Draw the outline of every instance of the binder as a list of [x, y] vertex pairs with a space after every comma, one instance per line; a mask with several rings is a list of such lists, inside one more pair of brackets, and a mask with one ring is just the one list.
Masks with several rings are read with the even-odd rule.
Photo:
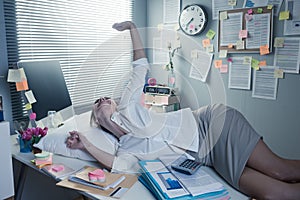
[[[195, 196], [191, 195], [188, 191], [183, 184], [179, 183], [184, 187], [181, 189], [172, 189], [176, 192], [171, 192], [167, 188], [158, 174], [163, 173], [168, 173], [172, 174], [164, 164], [159, 160], [146, 160], [142, 161], [138, 161], [141, 167], [142, 174], [137, 179], [154, 195], [156, 199], [163, 200], [183, 200], [194, 199], [213, 200], [217, 200], [221, 199], [223, 200], [230, 199], [230, 197], [227, 190], [224, 188], [220, 190], [212, 191]], [[154, 169], [150, 166], [156, 166], [158, 170], [148, 171]], [[180, 182], [175, 176], [169, 176], [173, 178]]]

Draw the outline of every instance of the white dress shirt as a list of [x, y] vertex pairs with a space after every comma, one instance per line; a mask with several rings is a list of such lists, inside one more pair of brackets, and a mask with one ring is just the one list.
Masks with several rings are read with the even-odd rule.
[[128, 133], [120, 138], [119, 147], [113, 165], [113, 171], [133, 172], [138, 169], [137, 160], [156, 159], [160, 156], [168, 154], [180, 153], [184, 152], [181, 149], [197, 152], [199, 144], [198, 127], [195, 119], [190, 109], [189, 108], [167, 113], [157, 113], [144, 108], [140, 103], [140, 99], [142, 94], [145, 81], [145, 77], [149, 69], [149, 65], [146, 57], [133, 62], [133, 68], [130, 80], [124, 91], [116, 112], [111, 116], [111, 120], [118, 124], [122, 128], [128, 132]]

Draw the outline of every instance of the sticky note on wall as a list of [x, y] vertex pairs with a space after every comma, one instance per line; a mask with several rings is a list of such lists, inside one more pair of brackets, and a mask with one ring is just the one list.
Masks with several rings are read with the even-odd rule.
[[22, 91], [30, 89], [28, 88], [28, 84], [27, 79], [22, 79], [24, 80], [20, 82], [16, 82], [16, 90], [18, 91]]

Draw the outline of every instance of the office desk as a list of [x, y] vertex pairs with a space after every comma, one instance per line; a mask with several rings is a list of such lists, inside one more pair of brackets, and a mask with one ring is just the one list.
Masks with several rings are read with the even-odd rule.
[[[17, 178], [18, 180], [16, 184], [15, 195], [15, 200], [21, 200], [24, 192], [23, 190], [26, 183], [26, 179], [31, 178], [28, 175], [28, 170], [33, 170], [39, 174], [40, 174], [43, 179], [52, 179], [53, 185], [55, 185], [55, 181], [46, 174], [31, 163], [31, 160], [34, 159], [34, 155], [31, 153], [19, 153], [19, 146], [16, 140], [16, 135], [12, 135], [11, 137], [12, 151], [12, 155], [13, 159], [21, 165], [21, 169], [19, 174]], [[142, 196], [144, 200], [153, 200], [155, 199], [149, 191], [138, 181], [137, 181], [129, 191], [125, 193], [121, 200], [140, 200]], [[66, 165], [71, 167], [76, 170], [81, 168], [86, 165], [95, 166], [95, 167], [100, 166], [95, 162], [83, 161], [78, 159], [70, 158], [58, 155], [53, 155], [53, 163], [63, 163]], [[207, 172], [215, 178], [224, 184], [224, 185], [229, 192], [231, 199], [236, 200], [245, 200], [249, 198], [232, 188], [226, 183], [210, 168], [204, 167]], [[106, 197], [89, 193], [84, 192], [76, 191], [86, 197], [93, 199], [110, 200], [114, 200], [115, 198]], [[43, 200], [46, 200], [47, 195], [43, 194]], [[71, 190], [66, 188], [59, 187], [59, 189], [67, 190]], [[52, 191], [47, 191], [50, 193]], [[72, 190], [74, 192], [76, 190]]]

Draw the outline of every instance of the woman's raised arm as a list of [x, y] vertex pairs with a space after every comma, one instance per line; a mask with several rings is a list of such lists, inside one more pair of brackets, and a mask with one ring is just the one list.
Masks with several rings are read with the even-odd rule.
[[141, 58], [146, 58], [146, 56], [142, 42], [142, 41], [134, 23], [129, 21], [124, 21], [126, 22], [116, 23], [111, 27], [119, 31], [130, 30], [131, 37], [133, 48], [133, 61], [137, 60]]

